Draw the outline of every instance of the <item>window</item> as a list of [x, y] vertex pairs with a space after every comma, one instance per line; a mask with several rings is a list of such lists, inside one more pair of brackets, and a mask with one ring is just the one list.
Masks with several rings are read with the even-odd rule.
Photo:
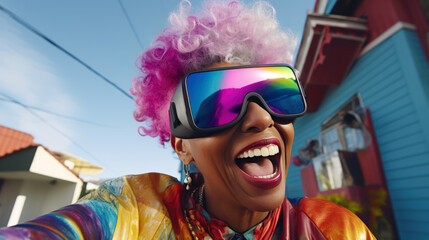
[[323, 153], [329, 153], [336, 150], [354, 151], [357, 149], [361, 149], [368, 145], [365, 129], [361, 119], [364, 119], [364, 107], [361, 98], [359, 94], [356, 94], [341, 107], [322, 124], [322, 130], [320, 136], [320, 143]]
[[323, 132], [322, 131], [321, 138], [323, 139], [321, 139], [323, 151], [325, 153], [329, 153], [338, 149], [342, 149], [342, 148], [338, 134], [338, 133], [336, 128], [330, 128], [330, 129]]
[[362, 130], [360, 129], [348, 127], [345, 127], [344, 130], [344, 134], [346, 145], [348, 151], [353, 151], [357, 149], [360, 149], [365, 147], [365, 143]]

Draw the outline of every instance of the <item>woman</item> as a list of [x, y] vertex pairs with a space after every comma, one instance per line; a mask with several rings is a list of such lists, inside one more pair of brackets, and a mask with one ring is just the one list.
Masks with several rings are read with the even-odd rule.
[[[141, 71], [145, 74], [134, 81], [131, 91], [136, 97], [137, 108], [135, 118], [146, 123], [141, 134], [159, 138], [162, 144], [169, 141], [184, 165], [186, 177], [184, 186], [172, 177], [156, 173], [129, 176], [106, 182], [95, 192], [83, 198], [77, 203], [23, 224], [0, 231], [0, 237], [69, 239], [298, 239], [372, 239], [372, 235], [363, 223], [349, 211], [329, 202], [313, 199], [301, 199], [289, 200], [285, 198], [286, 177], [294, 134], [292, 120], [305, 113], [305, 99], [292, 69], [283, 63], [291, 63], [292, 57], [291, 52], [295, 46], [296, 40], [278, 29], [274, 8], [262, 1], [250, 7], [235, 2], [208, 2], [204, 10], [197, 15], [189, 15], [191, 5], [188, 1], [182, 3], [178, 12], [171, 14], [170, 19], [172, 26], [164, 30], [150, 49], [144, 52], [140, 60]], [[192, 162], [201, 173], [191, 175], [187, 169]]]

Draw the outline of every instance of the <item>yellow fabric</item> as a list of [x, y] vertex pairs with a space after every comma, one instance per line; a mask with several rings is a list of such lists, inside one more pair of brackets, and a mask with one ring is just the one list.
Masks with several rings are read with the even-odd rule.
[[[126, 178], [124, 177], [125, 184], [123, 185], [122, 190], [121, 197], [118, 198], [118, 217], [113, 237], [112, 239], [117, 240], [123, 239], [124, 240], [133, 239], [137, 239], [139, 232], [139, 213], [136, 200], [131, 188]], [[123, 226], [127, 226], [126, 228]]]
[[134, 192], [137, 204], [137, 208], [139, 213], [139, 239], [164, 239], [170, 234], [174, 235], [171, 221], [166, 207], [163, 203], [161, 195], [166, 189], [172, 180], [170, 176], [153, 173], [145, 174], [144, 175], [132, 176], [127, 177], [127, 180], [131, 186], [133, 192]]

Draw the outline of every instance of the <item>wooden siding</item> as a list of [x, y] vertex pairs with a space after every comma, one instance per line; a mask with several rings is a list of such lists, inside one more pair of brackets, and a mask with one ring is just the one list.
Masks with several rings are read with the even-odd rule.
[[330, 14], [331, 12], [338, 0], [328, 0], [324, 13], [325, 14]]
[[[391, 200], [400, 239], [423, 239], [423, 236], [429, 236], [429, 97], [429, 67], [416, 32], [405, 30], [401, 30], [366, 54], [357, 60], [342, 85], [328, 93], [317, 113], [309, 114], [295, 121], [295, 140], [292, 152], [292, 156], [297, 154], [297, 150], [305, 146], [306, 139], [319, 137], [322, 122], [332, 114], [357, 92], [361, 94], [364, 106], [370, 109], [372, 116]], [[288, 197], [298, 197], [302, 192], [299, 168], [294, 166], [289, 169], [286, 193]]]
[[292, 198], [297, 197], [302, 197], [303, 195], [301, 180], [300, 168], [290, 163], [288, 171], [287, 179], [286, 184], [286, 197]]

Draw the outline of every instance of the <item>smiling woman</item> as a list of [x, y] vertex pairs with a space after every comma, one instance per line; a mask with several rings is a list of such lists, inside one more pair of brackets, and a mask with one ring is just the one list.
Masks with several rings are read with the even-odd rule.
[[[17, 226], [0, 231], [0, 237], [70, 239], [289, 239], [373, 239], [372, 235], [360, 219], [347, 210], [327, 201], [316, 199], [285, 199], [285, 188], [294, 134], [293, 121], [306, 112], [305, 97], [294, 71], [288, 64], [292, 59], [291, 52], [295, 46], [295, 39], [279, 29], [275, 16], [275, 10], [265, 1], [248, 6], [236, 1], [207, 2], [204, 9], [196, 15], [190, 14], [191, 4], [185, 0], [180, 6], [179, 10], [169, 16], [172, 26], [165, 29], [150, 48], [143, 53], [139, 62], [143, 75], [134, 80], [131, 92], [136, 97], [137, 109], [134, 114], [137, 121], [144, 121], [146, 127], [140, 127], [141, 134], [159, 138], [162, 144], [169, 141], [185, 167], [186, 177], [184, 186], [172, 177], [157, 173], [128, 176], [106, 182], [96, 191], [85, 197], [75, 204]], [[188, 168], [191, 163], [195, 164], [200, 173], [189, 174]]]

